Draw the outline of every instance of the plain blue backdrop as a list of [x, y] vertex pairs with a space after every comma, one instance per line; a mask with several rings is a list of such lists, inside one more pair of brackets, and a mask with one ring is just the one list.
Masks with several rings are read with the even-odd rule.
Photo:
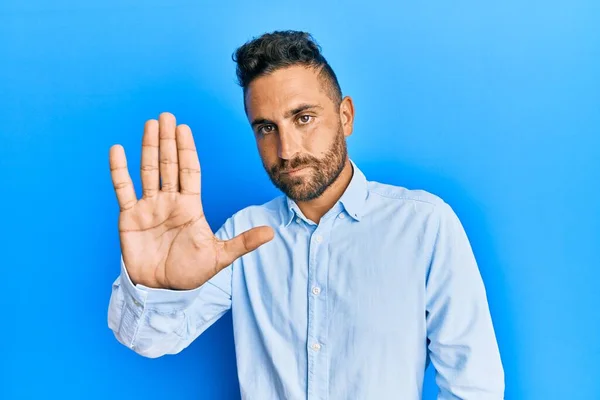
[[[338, 75], [344, 94], [353, 96], [356, 108], [355, 130], [348, 142], [350, 155], [370, 179], [433, 192], [454, 206], [470, 237], [486, 287], [506, 373], [506, 399], [600, 399], [600, 288], [600, 211], [600, 5], [597, 1], [419, 2], [369, 2], [195, 1], [33, 1], [1, 0], [0, 5], [0, 168], [2, 305], [0, 399], [239, 399], [230, 312], [179, 355], [147, 360], [118, 343], [108, 328], [106, 316], [111, 284], [119, 272], [118, 209], [109, 174], [108, 149], [114, 143], [124, 144], [138, 192], [141, 136], [144, 122], [168, 110], [193, 129], [203, 170], [203, 201], [211, 227], [216, 230], [226, 218], [246, 205], [263, 203], [278, 195], [263, 169], [242, 107], [241, 90], [235, 83], [233, 50], [248, 39], [274, 29], [300, 29], [312, 32]], [[425, 399], [435, 399], [436, 390], [431, 369], [427, 374]]]

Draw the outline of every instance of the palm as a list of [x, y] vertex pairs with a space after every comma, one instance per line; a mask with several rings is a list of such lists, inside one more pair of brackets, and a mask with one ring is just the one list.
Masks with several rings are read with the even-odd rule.
[[142, 183], [145, 196], [137, 201], [127, 169], [125, 154], [121, 146], [112, 146], [110, 157], [112, 177], [121, 210], [119, 228], [123, 259], [132, 280], [150, 287], [184, 289], [192, 289], [201, 285], [240, 256], [258, 247], [272, 238], [272, 230], [267, 227], [254, 228], [228, 241], [222, 241], [215, 237], [204, 215], [200, 195], [200, 166], [191, 132], [186, 125], [175, 126], [175, 119], [170, 113], [162, 113], [158, 122], [152, 119], [146, 123], [142, 149]]
[[133, 270], [140, 270], [143, 266], [153, 269], [154, 273], [147, 278], [155, 280], [146, 282], [147, 285], [159, 287], [196, 287], [209, 277], [191, 273], [188, 277], [185, 271], [191, 271], [199, 265], [205, 266], [206, 272], [216, 270], [216, 252], [215, 247], [216, 239], [206, 220], [202, 215], [199, 197], [174, 194], [159, 193], [153, 198], [140, 200], [132, 209], [122, 211], [119, 221], [119, 229], [125, 263]]

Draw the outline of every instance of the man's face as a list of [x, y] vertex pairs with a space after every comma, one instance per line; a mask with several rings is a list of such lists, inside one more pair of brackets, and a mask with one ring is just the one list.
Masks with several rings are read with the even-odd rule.
[[332, 98], [328, 96], [326, 87], [316, 70], [299, 66], [291, 66], [255, 79], [248, 86], [246, 96], [246, 110], [253, 129], [264, 168], [273, 184], [289, 197], [297, 201], [308, 201], [319, 197], [331, 183], [335, 181], [344, 167], [347, 157], [345, 137], [352, 133], [353, 108], [349, 97], [343, 100], [341, 107], [337, 107]]

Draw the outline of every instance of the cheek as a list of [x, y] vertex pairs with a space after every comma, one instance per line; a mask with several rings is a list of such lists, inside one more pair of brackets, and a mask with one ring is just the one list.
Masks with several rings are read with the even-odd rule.
[[327, 153], [334, 142], [337, 131], [332, 127], [325, 124], [316, 123], [308, 129], [305, 142], [304, 144], [307, 151], [316, 156], [320, 157]]
[[257, 139], [256, 141], [259, 154], [265, 164], [271, 165], [277, 162], [277, 146], [272, 140], [268, 139]]

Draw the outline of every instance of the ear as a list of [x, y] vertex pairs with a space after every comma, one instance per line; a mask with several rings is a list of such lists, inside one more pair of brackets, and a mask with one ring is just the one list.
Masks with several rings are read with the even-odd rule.
[[350, 96], [345, 96], [340, 104], [340, 117], [345, 138], [351, 135], [353, 130], [354, 114], [354, 107], [352, 99]]

